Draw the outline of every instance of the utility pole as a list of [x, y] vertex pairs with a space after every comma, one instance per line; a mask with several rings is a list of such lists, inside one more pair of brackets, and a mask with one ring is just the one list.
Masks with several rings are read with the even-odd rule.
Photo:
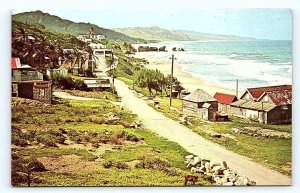
[[174, 59], [174, 54], [172, 54], [172, 56], [171, 60], [172, 58], [171, 71], [170, 86], [170, 109], [172, 105], [172, 87], [173, 77], [173, 73]]
[[238, 79], [236, 79], [236, 96], [238, 99]]
[[[113, 67], [112, 79], [113, 89], [113, 94], [115, 94], [114, 88], [115, 90], [114, 85], [114, 77], [115, 75], [114, 74], [115, 70], [115, 66], [114, 66]], [[114, 55], [112, 51], [112, 61], [111, 68], [112, 66], [113, 65], [114, 65], [114, 59]]]

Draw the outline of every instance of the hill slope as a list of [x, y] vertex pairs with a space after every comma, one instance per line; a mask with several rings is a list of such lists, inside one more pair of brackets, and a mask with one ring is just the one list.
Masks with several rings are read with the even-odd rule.
[[133, 43], [134, 42], [143, 42], [145, 41], [141, 38], [134, 38], [112, 30], [100, 27], [94, 24], [86, 23], [81, 23], [83, 22], [78, 23], [68, 20], [63, 19], [57, 16], [51, 15], [50, 14], [39, 11], [32, 11], [34, 12], [29, 12], [19, 13], [12, 16], [12, 20], [33, 24], [38, 23], [43, 25], [48, 29], [56, 32], [65, 33], [69, 33], [76, 36], [80, 34], [86, 34], [92, 28], [94, 28], [94, 33], [96, 34], [100, 34], [104, 35], [110, 40], [121, 41], [125, 41]]
[[151, 27], [135, 27], [121, 28], [113, 29], [116, 31], [127, 35], [133, 37], [138, 38], [142, 38], [149, 41], [177, 41], [200, 40], [204, 41], [211, 40], [245, 40], [250, 39], [252, 38], [248, 38], [230, 35], [224, 35], [208, 34], [190, 31], [184, 30], [169, 30], [165, 29], [155, 26]]
[[152, 27], [135, 27], [121, 28], [113, 29], [116, 31], [127, 35], [133, 37], [138, 38], [142, 38], [149, 41], [179, 41], [192, 40], [189, 36], [178, 31], [172, 31], [154, 26]]

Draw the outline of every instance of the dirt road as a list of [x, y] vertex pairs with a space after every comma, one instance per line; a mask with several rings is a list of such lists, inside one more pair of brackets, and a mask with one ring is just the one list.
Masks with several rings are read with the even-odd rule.
[[136, 96], [123, 81], [115, 80], [115, 86], [118, 93], [122, 98], [123, 105], [134, 113], [138, 115], [145, 125], [147, 127], [161, 136], [177, 143], [183, 147], [188, 151], [202, 158], [205, 158], [217, 161], [226, 161], [231, 168], [235, 170], [241, 175], [246, 175], [250, 180], [254, 180], [259, 185], [291, 185], [291, 178], [252, 161], [248, 158], [232, 152], [215, 143], [209, 141], [177, 122], [168, 118], [161, 113], [155, 110], [146, 104], [146, 102]]

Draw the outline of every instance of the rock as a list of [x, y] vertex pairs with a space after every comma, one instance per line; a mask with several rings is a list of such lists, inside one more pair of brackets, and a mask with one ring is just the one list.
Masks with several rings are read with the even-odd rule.
[[210, 136], [216, 138], [221, 138], [221, 134], [216, 132], [212, 132], [211, 131]]
[[235, 185], [231, 182], [227, 182], [222, 184], [224, 186], [231, 186]]
[[216, 182], [216, 185], [222, 185], [226, 183], [227, 183], [227, 180], [228, 179], [224, 178], [217, 176], [218, 177], [214, 177], [214, 181]]
[[219, 163], [212, 161], [210, 163], [210, 168], [213, 168], [215, 166], [220, 166], [220, 163]]
[[232, 128], [232, 131], [236, 132], [234, 133], [239, 133], [241, 131], [237, 128]]
[[194, 158], [194, 155], [189, 155], [184, 157], [187, 159], [191, 159]]
[[212, 168], [212, 172], [216, 173], [216, 171], [217, 173], [219, 169], [220, 171], [221, 167], [222, 166], [215, 166]]
[[228, 165], [227, 165], [226, 161], [224, 161], [222, 162], [223, 168], [228, 169]]
[[192, 166], [195, 166], [200, 163], [201, 165], [201, 158], [197, 157], [194, 157], [193, 161], [189, 164]]
[[193, 167], [191, 168], [191, 172], [201, 173], [204, 174], [204, 171], [199, 168]]
[[206, 162], [205, 165], [206, 170], [210, 169], [210, 163], [208, 162]]
[[245, 184], [244, 185], [244, 180], [240, 175], [234, 183], [235, 186], [244, 186]]

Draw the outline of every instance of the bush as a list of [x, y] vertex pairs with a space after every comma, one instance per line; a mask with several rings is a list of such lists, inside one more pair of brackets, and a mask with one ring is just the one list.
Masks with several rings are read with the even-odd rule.
[[165, 171], [171, 166], [167, 161], [160, 158], [148, 158], [142, 157], [140, 162], [135, 165], [136, 168], [141, 168], [154, 169], [163, 170]]
[[128, 169], [129, 168], [128, 164], [121, 162], [117, 162], [115, 165], [116, 168], [121, 169]]
[[85, 84], [83, 80], [79, 79], [74, 79], [70, 76], [65, 76], [56, 73], [56, 74], [53, 75], [53, 83], [54, 85], [63, 89], [68, 89], [85, 90], [87, 89], [87, 85]]
[[113, 165], [112, 161], [104, 161], [102, 164], [103, 167], [107, 169], [113, 167]]

